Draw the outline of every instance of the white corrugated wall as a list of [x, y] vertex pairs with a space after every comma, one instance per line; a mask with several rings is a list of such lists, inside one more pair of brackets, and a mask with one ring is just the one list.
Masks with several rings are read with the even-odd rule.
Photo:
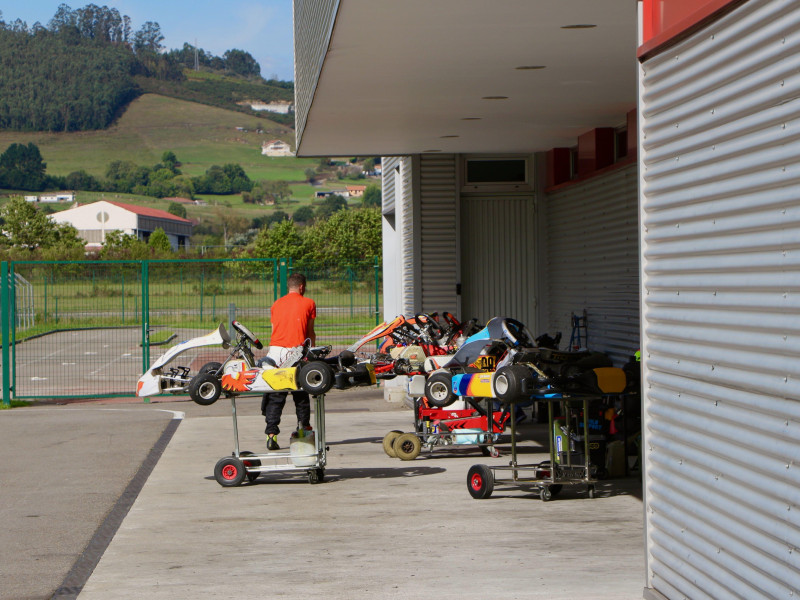
[[638, 183], [637, 168], [634, 164], [563, 188], [546, 196], [546, 273], [547, 317], [537, 334], [563, 332], [562, 347], [566, 347], [572, 332], [571, 313], [581, 316], [587, 311], [586, 330], [581, 330], [582, 342], [586, 346], [584, 335], [588, 333], [588, 347], [593, 350], [607, 352], [617, 365], [623, 365], [640, 346], [639, 296]]
[[415, 212], [412, 187], [412, 157], [390, 157], [382, 159], [383, 171], [382, 181], [383, 249], [384, 319], [389, 320], [400, 314], [413, 315], [416, 311], [419, 282], [419, 270], [416, 265], [417, 244], [412, 243], [418, 229], [417, 221], [414, 217]]
[[797, 598], [800, 593], [800, 102], [800, 1], [750, 0], [719, 20], [643, 63], [640, 79], [641, 169], [642, 200], [645, 498], [648, 568], [646, 597], [691, 598]]
[[457, 168], [457, 157], [453, 155], [421, 155], [419, 165], [420, 222], [421, 226], [419, 239], [421, 272], [421, 290], [420, 307], [422, 312], [447, 311], [462, 319], [456, 287], [460, 282], [458, 247], [459, 198]]

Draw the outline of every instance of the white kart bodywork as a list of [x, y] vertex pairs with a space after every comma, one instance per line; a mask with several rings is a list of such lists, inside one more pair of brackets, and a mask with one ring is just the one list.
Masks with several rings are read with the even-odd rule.
[[142, 397], [150, 396], [165, 392], [176, 391], [168, 388], [162, 389], [163, 367], [168, 364], [177, 356], [189, 350], [201, 347], [214, 346], [220, 346], [227, 349], [230, 345], [231, 339], [223, 324], [220, 324], [217, 329], [203, 336], [190, 339], [173, 346], [153, 363], [149, 370], [140, 377], [137, 384], [137, 396]]

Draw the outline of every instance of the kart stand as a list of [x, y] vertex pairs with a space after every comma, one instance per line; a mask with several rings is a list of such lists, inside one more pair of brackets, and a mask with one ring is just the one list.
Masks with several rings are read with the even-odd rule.
[[[588, 417], [589, 402], [597, 398], [593, 396], [576, 396], [564, 394], [547, 394], [543, 397], [536, 396], [535, 400], [545, 402], [548, 407], [548, 436], [550, 460], [536, 464], [520, 465], [517, 460], [517, 441], [515, 420], [511, 418], [511, 460], [508, 466], [473, 465], [469, 470], [467, 480], [467, 489], [474, 499], [482, 499], [490, 497], [496, 483], [507, 483], [513, 485], [528, 485], [538, 488], [542, 501], [549, 501], [559, 493], [564, 485], [586, 485], [589, 498], [594, 498], [596, 480], [592, 476], [590, 461], [590, 451]], [[579, 454], [571, 450], [571, 441], [582, 436], [576, 436], [571, 424], [581, 411], [583, 422], [583, 447], [582, 460], [578, 460]], [[558, 435], [555, 430], [554, 406], [558, 402], [562, 413], [566, 418], [565, 436], [560, 436], [561, 440], [567, 439], [566, 447], [559, 445]], [[510, 479], [499, 479], [498, 473], [510, 473]]]
[[313, 452], [309, 451], [311, 443], [297, 444], [302, 448], [300, 452], [295, 451], [295, 442], [299, 439], [293, 437], [290, 449], [259, 454], [240, 450], [239, 441], [236, 396], [231, 397], [234, 443], [234, 451], [231, 456], [221, 458], [215, 466], [214, 475], [217, 482], [224, 487], [238, 486], [246, 479], [251, 483], [263, 473], [279, 471], [305, 471], [311, 484], [323, 482], [328, 448], [325, 444], [325, 394], [313, 395], [314, 405], [314, 416], [315, 424]]

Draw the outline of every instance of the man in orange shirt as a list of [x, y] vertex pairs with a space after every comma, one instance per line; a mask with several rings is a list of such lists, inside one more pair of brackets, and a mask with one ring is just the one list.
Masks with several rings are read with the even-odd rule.
[[[313, 346], [316, 341], [314, 322], [316, 315], [316, 305], [312, 299], [304, 297], [306, 289], [306, 277], [301, 274], [291, 274], [288, 279], [288, 293], [274, 302], [271, 308], [271, 318], [272, 330], [267, 357], [280, 367], [290, 352], [302, 346], [306, 339], [310, 339]], [[289, 392], [274, 392], [263, 395], [261, 409], [266, 421], [267, 450], [276, 450], [280, 448], [276, 439], [282, 412]], [[302, 390], [292, 391], [299, 427], [310, 430], [310, 401], [308, 393]]]

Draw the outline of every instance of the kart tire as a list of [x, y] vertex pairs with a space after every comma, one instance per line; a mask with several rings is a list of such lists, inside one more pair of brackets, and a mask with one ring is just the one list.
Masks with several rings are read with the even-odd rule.
[[396, 454], [393, 447], [394, 442], [398, 436], [402, 434], [403, 432], [399, 430], [393, 430], [386, 434], [383, 439], [382, 443], [384, 451], [389, 457], [393, 458], [397, 458]]
[[322, 361], [312, 361], [302, 366], [299, 370], [299, 382], [302, 389], [312, 395], [320, 395], [329, 391], [333, 385], [334, 381], [334, 376], [331, 367]]
[[421, 449], [421, 440], [415, 433], [405, 433], [398, 436], [393, 443], [393, 449], [397, 458], [406, 461], [414, 460], [420, 453]]
[[199, 405], [206, 406], [213, 404], [219, 397], [222, 391], [221, 382], [217, 377], [210, 373], [201, 373], [191, 379], [188, 389], [188, 392], [192, 400]]
[[214, 374], [221, 368], [222, 364], [218, 362], [207, 362], [199, 369], [199, 373], [210, 373]]
[[525, 367], [521, 365], [512, 365], [502, 367], [498, 369], [492, 381], [492, 388], [494, 396], [499, 400], [503, 402], [511, 402], [523, 399], [523, 379], [529, 374], [529, 370]]
[[214, 471], [215, 480], [223, 487], [233, 487], [241, 485], [246, 475], [246, 470], [243, 462], [235, 457], [226, 457], [219, 460], [215, 466]]
[[494, 485], [494, 476], [492, 470], [486, 465], [481, 464], [475, 465], [469, 468], [467, 479], [467, 487], [471, 496], [476, 499], [485, 499], [490, 497], [493, 491]]
[[434, 373], [426, 380], [425, 387], [425, 395], [430, 405], [437, 408], [442, 408], [448, 406], [456, 401], [457, 397], [452, 390], [452, 375], [449, 373]]

